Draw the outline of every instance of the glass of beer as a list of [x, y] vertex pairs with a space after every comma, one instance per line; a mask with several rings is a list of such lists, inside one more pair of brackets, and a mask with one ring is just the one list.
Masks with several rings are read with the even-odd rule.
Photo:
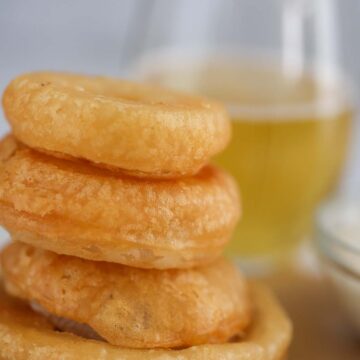
[[[226, 104], [232, 120], [233, 137], [229, 147], [214, 161], [235, 175], [241, 194], [243, 214], [228, 249], [228, 254], [250, 261], [282, 259], [286, 258], [299, 242], [311, 234], [313, 214], [318, 204], [337, 187], [345, 160], [354, 110], [348, 83], [340, 70], [337, 54], [335, 25], [336, 3], [330, 0], [275, 0], [266, 2], [269, 10], [266, 14], [278, 20], [277, 35], [282, 39], [269, 49], [254, 42], [254, 47], [248, 38], [259, 37], [264, 31], [267, 37], [277, 33], [269, 24], [262, 29], [260, 20], [242, 31], [250, 36], [240, 35], [246, 46], [239, 48], [238, 44], [209, 46], [197, 39], [199, 47], [172, 44], [148, 49], [137, 58], [133, 71], [137, 78], [161, 85], [218, 99]], [[251, 1], [238, 0], [239, 18], [245, 16], [241, 11], [250, 13], [248, 19], [255, 19], [262, 1]], [[234, 2], [224, 1], [233, 11], [228, 21], [234, 21]], [[311, 21], [313, 32], [309, 39], [305, 38], [307, 26]], [[314, 49], [311, 55], [306, 49], [311, 43]], [[217, 34], [217, 30], [208, 25], [210, 32]], [[224, 28], [230, 28], [229, 24], [224, 23]]]

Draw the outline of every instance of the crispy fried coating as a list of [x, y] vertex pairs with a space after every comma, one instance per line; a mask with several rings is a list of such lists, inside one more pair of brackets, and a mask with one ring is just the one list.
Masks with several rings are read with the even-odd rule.
[[30, 147], [52, 152], [60, 156], [65, 155], [86, 159], [96, 164], [118, 168], [141, 177], [171, 178], [195, 174], [214, 155], [224, 149], [230, 138], [231, 129], [229, 120], [223, 106], [214, 101], [199, 97], [190, 96], [159, 88], [110, 78], [51, 72], [38, 72], [25, 74], [14, 79], [8, 86], [3, 95], [3, 105], [5, 114], [17, 138]]
[[254, 303], [255, 318], [252, 325], [243, 338], [235, 342], [223, 344], [211, 344], [195, 346], [180, 350], [162, 349], [155, 350], [129, 349], [114, 346], [104, 342], [88, 340], [71, 334], [53, 331], [51, 324], [42, 317], [31, 311], [30, 308], [5, 294], [0, 285], [0, 358], [6, 360], [57, 360], [61, 359], [72, 360], [170, 360], [218, 360], [222, 359], [233, 360], [284, 360], [292, 335], [292, 329], [290, 321], [273, 295], [264, 285], [258, 284], [251, 284], [252, 296]]
[[235, 182], [228, 174], [213, 166], [204, 167], [196, 176], [182, 179], [161, 181], [137, 179], [96, 168], [85, 163], [57, 159], [37, 152], [21, 145], [14, 150], [15, 139], [8, 137], [0, 143], [0, 163], [3, 156], [0, 175], [0, 222], [12, 235], [15, 239], [62, 254], [71, 255], [93, 260], [106, 261], [144, 268], [185, 268], [208, 263], [219, 256], [230, 237], [239, 215], [238, 195]]
[[6, 288], [11, 294], [31, 301], [35, 301], [51, 313], [88, 325], [111, 344], [133, 348], [164, 348], [185, 347], [198, 344], [226, 342], [229, 338], [244, 331], [251, 321], [251, 301], [246, 282], [234, 265], [222, 259], [206, 267], [182, 270], [148, 270], [132, 268], [117, 264], [98, 262], [57, 254], [20, 243], [12, 243], [2, 252], [1, 261]]
[[15, 140], [13, 136], [8, 136], [7, 136], [0, 141], [0, 167], [4, 163], [17, 151], [20, 144]]

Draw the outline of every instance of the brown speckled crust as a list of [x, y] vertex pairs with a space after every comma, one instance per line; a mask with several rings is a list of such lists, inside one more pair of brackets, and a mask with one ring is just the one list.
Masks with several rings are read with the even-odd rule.
[[0, 166], [4, 164], [21, 146], [15, 139], [13, 136], [8, 135], [0, 141]]
[[[2, 162], [0, 176], [0, 223], [5, 226], [15, 239], [62, 254], [72, 255], [93, 260], [114, 262], [142, 268], [184, 268], [209, 263], [219, 256], [230, 237], [239, 215], [238, 195], [235, 182], [228, 174], [212, 166], [205, 167], [195, 176], [183, 179], [160, 181], [138, 179], [101, 170], [82, 162], [75, 162], [57, 159], [37, 152], [22, 145], [17, 150], [5, 151], [8, 155]], [[1, 149], [14, 148], [8, 144], [16, 142], [10, 137], [0, 142], [0, 163], [2, 158]]]
[[129, 349], [113, 346], [104, 342], [87, 340], [71, 334], [56, 332], [51, 329], [51, 325], [40, 316], [34, 313], [30, 309], [6, 295], [0, 285], [0, 359], [5, 360], [130, 360], [284, 360], [291, 337], [291, 325], [289, 320], [274, 297], [268, 289], [260, 284], [251, 284], [255, 312], [256, 316], [253, 324], [246, 335], [238, 342], [217, 345], [213, 344], [196, 346], [181, 350], [166, 350], [162, 349], [154, 350]]
[[57, 254], [20, 243], [14, 243], [7, 246], [1, 255], [1, 261], [6, 289], [13, 295], [38, 303], [48, 311], [56, 315], [89, 325], [103, 338], [112, 344], [132, 348], [164, 348], [183, 347], [207, 343], [222, 343], [245, 330], [251, 320], [251, 301], [246, 281], [232, 264], [224, 260], [220, 260], [209, 266], [187, 270], [148, 270], [132, 268], [121, 265], [86, 260]]
[[230, 123], [222, 104], [199, 97], [189, 96], [171, 91], [110, 78], [87, 76], [64, 73], [38, 72], [21, 75], [12, 81], [4, 92], [3, 103], [5, 114], [17, 138], [31, 147], [89, 160], [96, 164], [121, 168], [137, 176], [170, 178], [195, 174], [214, 155], [224, 149], [230, 138], [231, 129]]

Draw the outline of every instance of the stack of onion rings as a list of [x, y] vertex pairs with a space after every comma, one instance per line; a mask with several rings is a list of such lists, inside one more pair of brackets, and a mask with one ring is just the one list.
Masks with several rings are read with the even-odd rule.
[[203, 98], [184, 95], [166, 90], [113, 79], [60, 73], [31, 73], [19, 77], [10, 83], [3, 96], [4, 111], [14, 132], [0, 142], [0, 223], [6, 227], [15, 241], [3, 251], [0, 259], [5, 289], [9, 296], [0, 289], [0, 357], [7, 360], [42, 359], [140, 359], [217, 359], [280, 360], [285, 356], [291, 337], [291, 324], [269, 291], [260, 285], [253, 285], [249, 288], [245, 279], [236, 268], [220, 256], [240, 215], [238, 192], [234, 180], [222, 170], [208, 164], [209, 159], [225, 147], [230, 138], [230, 123], [222, 105]]

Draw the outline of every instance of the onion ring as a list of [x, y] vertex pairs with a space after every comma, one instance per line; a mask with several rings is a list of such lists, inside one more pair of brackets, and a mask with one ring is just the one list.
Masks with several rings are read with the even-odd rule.
[[211, 157], [225, 148], [230, 138], [230, 123], [223, 106], [216, 102], [199, 97], [190, 96], [163, 89], [110, 78], [78, 75], [67, 73], [37, 72], [19, 76], [9, 84], [3, 95], [3, 108], [15, 135], [21, 141], [29, 146], [40, 150], [49, 151], [58, 156], [69, 156], [86, 159], [96, 164], [108, 167], [121, 169], [136, 176], [162, 178], [171, 178], [194, 174], [209, 161]]
[[182, 270], [147, 270], [128, 267], [123, 265], [85, 260], [75, 257], [60, 255], [17, 242], [8, 245], [3, 251], [1, 261], [5, 286], [11, 294], [30, 301], [35, 301], [52, 314], [89, 325], [94, 331], [111, 344], [131, 348], [167, 348], [184, 347], [207, 343], [221, 343], [244, 331], [251, 321], [251, 302], [246, 281], [232, 264], [222, 259], [206, 267]]
[[41, 316], [31, 311], [29, 307], [6, 294], [0, 284], [0, 358], [6, 360], [56, 360], [63, 357], [69, 360], [88, 360], [92, 359], [113, 360], [180, 360], [217, 360], [221, 359], [234, 360], [284, 360], [291, 339], [292, 329], [290, 321], [269, 289], [260, 283], [251, 283], [252, 297], [254, 301], [255, 317], [253, 324], [245, 336], [241, 341], [224, 344], [199, 345], [180, 350], [167, 350], [163, 349], [153, 350], [129, 349], [117, 347], [104, 342], [88, 340], [68, 333], [54, 331], [51, 323]]
[[9, 143], [16, 141], [6, 138], [7, 146], [0, 145], [0, 153], [2, 148], [13, 150], [2, 162], [2, 170], [0, 174], [0, 222], [12, 235], [14, 239], [59, 253], [76, 256], [92, 260], [115, 262], [131, 266], [146, 268], [185, 268], [208, 263], [219, 257], [230, 237], [239, 215], [239, 208], [236, 184], [231, 177], [222, 171], [212, 166], [205, 167], [195, 176], [182, 179], [161, 181], [137, 179], [96, 168], [80, 161], [75, 162], [54, 158], [30, 149], [21, 144], [15, 151]]

